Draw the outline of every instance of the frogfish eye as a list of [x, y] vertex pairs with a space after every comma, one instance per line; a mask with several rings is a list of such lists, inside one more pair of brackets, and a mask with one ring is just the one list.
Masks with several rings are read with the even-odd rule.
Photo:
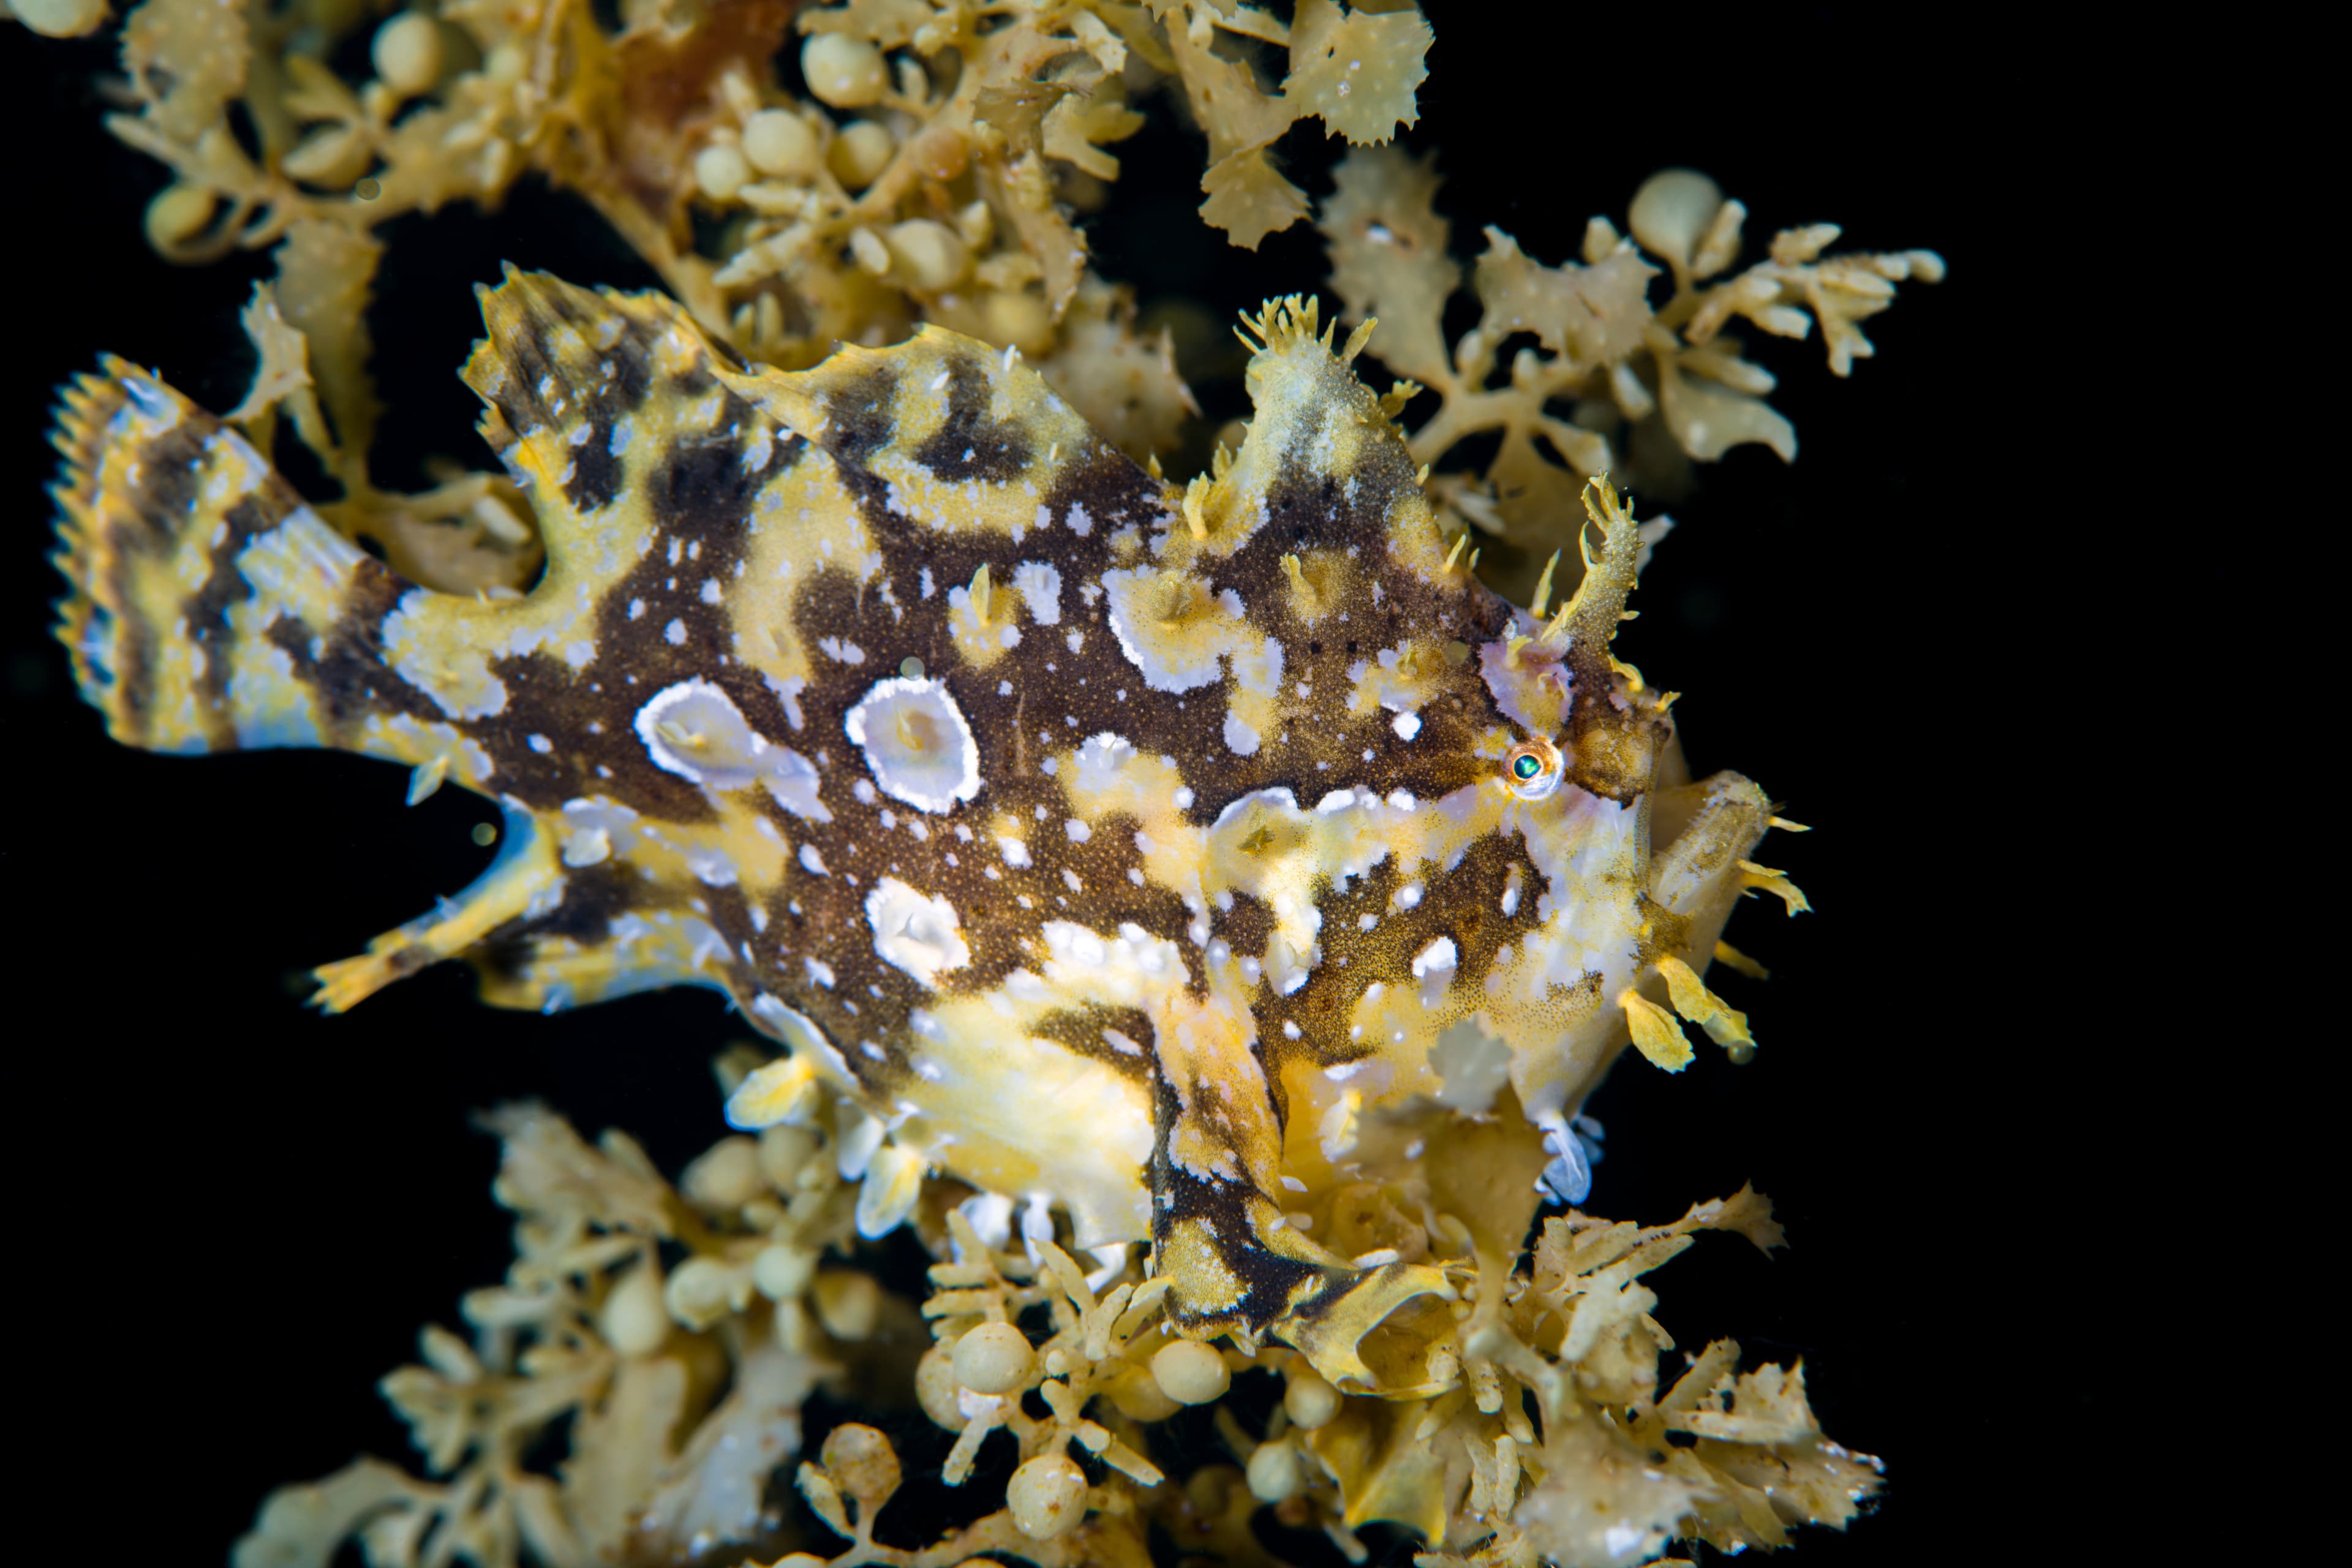
[[1514, 747], [1505, 760], [1506, 779], [1511, 791], [1522, 800], [1534, 801], [1545, 798], [1556, 790], [1564, 773], [1564, 762], [1558, 749], [1548, 741], [1535, 738]]

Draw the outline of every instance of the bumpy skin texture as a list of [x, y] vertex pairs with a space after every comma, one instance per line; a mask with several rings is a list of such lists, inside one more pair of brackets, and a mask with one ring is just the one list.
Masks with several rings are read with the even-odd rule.
[[[528, 596], [486, 603], [411, 585], [327, 527], [238, 436], [147, 374], [116, 360], [68, 390], [59, 426], [65, 626], [85, 690], [123, 742], [169, 752], [329, 744], [400, 762], [499, 800], [509, 822], [504, 854], [462, 897], [319, 973], [330, 1010], [443, 957], [469, 958], [495, 1004], [550, 1008], [670, 983], [719, 985], [792, 1054], [743, 1086], [730, 1112], [747, 1126], [793, 1114], [795, 1084], [819, 1074], [856, 1098], [907, 1156], [868, 1182], [860, 1223], [875, 1233], [904, 1217], [927, 1163], [995, 1194], [1066, 1206], [1081, 1245], [1151, 1240], [1188, 1327], [1283, 1334], [1333, 1376], [1370, 1380], [1354, 1342], [1402, 1300], [1445, 1287], [1440, 1270], [1409, 1260], [1355, 1268], [1284, 1222], [1284, 1195], [1346, 1180], [1360, 1131], [1385, 1117], [1501, 1115], [1567, 1149], [1564, 1122], [1668, 991], [1686, 1016], [1730, 902], [1765, 874], [1747, 862], [1769, 807], [1744, 778], [1685, 779], [1663, 701], [1607, 651], [1633, 576], [1634, 528], [1603, 490], [1600, 545], [1570, 605], [1549, 623], [1501, 602], [1450, 557], [1398, 430], [1304, 308], [1268, 307], [1248, 381], [1257, 412], [1243, 450], [1186, 494], [1146, 474], [1093, 433], [1015, 356], [939, 329], [795, 374], [745, 371], [668, 302], [516, 275], [482, 297], [488, 334], [464, 373], [488, 406], [483, 431], [536, 508], [549, 564]], [[1530, 742], [1557, 743], [1557, 788], [1516, 788], [1505, 759]], [[1675, 1067], [1674, 1026], [1648, 1022], [1643, 1051]]]

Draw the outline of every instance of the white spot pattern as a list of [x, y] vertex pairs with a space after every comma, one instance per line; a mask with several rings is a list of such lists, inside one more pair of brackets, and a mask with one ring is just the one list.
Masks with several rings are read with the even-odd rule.
[[845, 717], [844, 727], [851, 741], [859, 746], [877, 784], [894, 797], [928, 812], [944, 813], [978, 795], [981, 785], [978, 748], [969, 725], [942, 679], [892, 678], [877, 683]]

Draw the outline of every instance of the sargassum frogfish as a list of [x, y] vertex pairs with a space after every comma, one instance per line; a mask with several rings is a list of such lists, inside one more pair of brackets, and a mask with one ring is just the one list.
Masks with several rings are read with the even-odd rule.
[[1162, 482], [1094, 433], [1020, 356], [938, 328], [794, 373], [745, 366], [670, 301], [512, 273], [480, 299], [488, 331], [462, 374], [487, 407], [480, 429], [534, 508], [547, 564], [529, 593], [499, 600], [416, 586], [331, 529], [239, 434], [148, 374], [114, 358], [66, 388], [58, 420], [62, 627], [83, 690], [123, 742], [170, 752], [332, 745], [415, 768], [414, 795], [451, 780], [503, 808], [504, 849], [470, 889], [318, 974], [331, 1012], [443, 958], [469, 960], [493, 1004], [548, 1009], [680, 982], [719, 987], [784, 1052], [732, 1094], [730, 1119], [749, 1129], [806, 1114], [820, 1079], [861, 1110], [843, 1158], [865, 1162], [857, 1225], [880, 1236], [908, 1215], [928, 1169], [970, 1183], [983, 1217], [1066, 1212], [1075, 1243], [1106, 1253], [1147, 1240], [1184, 1331], [1284, 1338], [1333, 1378], [1376, 1384], [1358, 1341], [1403, 1300], [1451, 1289], [1427, 1259], [1335, 1256], [1285, 1217], [1385, 1147], [1434, 1161], [1449, 1131], [1472, 1130], [1570, 1199], [1586, 1180], [1570, 1118], [1627, 1044], [1670, 1069], [1690, 1059], [1676, 1012], [1741, 1054], [1747, 1024], [1699, 979], [1740, 894], [1796, 891], [1750, 858], [1772, 807], [1743, 776], [1690, 777], [1663, 695], [1609, 651], [1637, 570], [1637, 527], [1604, 480], [1587, 489], [1582, 579], [1559, 611], [1515, 608], [1475, 580], [1432, 506], [1395, 421], [1306, 302], [1276, 301], [1255, 319], [1247, 438], [1188, 488]]

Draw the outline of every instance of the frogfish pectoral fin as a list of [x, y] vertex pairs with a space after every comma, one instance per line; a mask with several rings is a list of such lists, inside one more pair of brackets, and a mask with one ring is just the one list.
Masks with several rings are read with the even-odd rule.
[[384, 986], [436, 962], [464, 953], [498, 928], [554, 907], [562, 899], [565, 879], [551, 836], [540, 829], [530, 813], [509, 809], [505, 847], [491, 867], [470, 886], [431, 913], [375, 938], [362, 954], [320, 966], [313, 973], [320, 987], [311, 1000], [328, 1013], [344, 1012]]

